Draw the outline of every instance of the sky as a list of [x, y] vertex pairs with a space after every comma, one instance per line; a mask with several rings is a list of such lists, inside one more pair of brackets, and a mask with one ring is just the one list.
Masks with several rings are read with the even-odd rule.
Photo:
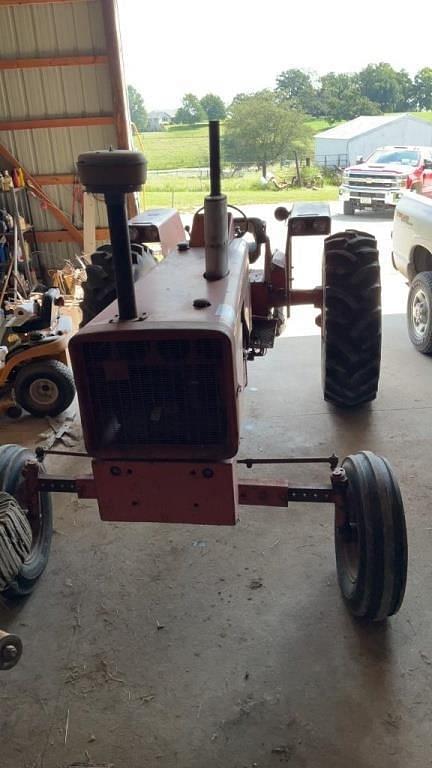
[[306, 69], [317, 73], [358, 71], [370, 63], [387, 62], [397, 69], [405, 69], [412, 75], [424, 66], [432, 66], [432, 51], [426, 31], [432, 18], [431, 0], [414, 0], [398, 8], [394, 0], [364, 0], [360, 3], [350, 3], [345, 0], [267, 0], [261, 3], [250, 0], [217, 0], [213, 8], [208, 0], [118, 0], [126, 80], [141, 92], [147, 110], [179, 108], [184, 93], [191, 92], [201, 98], [208, 92], [217, 94], [228, 104], [237, 93], [275, 87], [277, 75], [289, 68]]

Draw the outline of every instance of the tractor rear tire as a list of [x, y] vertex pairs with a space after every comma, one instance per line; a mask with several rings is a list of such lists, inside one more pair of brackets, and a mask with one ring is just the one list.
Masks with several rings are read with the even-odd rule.
[[[116, 287], [111, 245], [100, 246], [91, 256], [92, 263], [86, 267], [87, 278], [82, 286], [84, 295], [81, 303], [82, 317], [80, 327], [84, 326], [98, 314], [116, 299]], [[132, 243], [131, 248], [133, 267], [133, 278], [135, 282], [153, 266], [155, 261], [151, 250], [145, 246]]]
[[[30, 553], [15, 578], [1, 594], [9, 598], [25, 596], [33, 590], [48, 561], [53, 530], [53, 519], [51, 497], [49, 493], [40, 493], [39, 498], [39, 513], [37, 518], [28, 518], [32, 532], [32, 541]], [[4, 491], [14, 497], [22, 509], [26, 512], [24, 493], [24, 479], [22, 473], [25, 463], [34, 458], [34, 454], [29, 450], [18, 445], [11, 444], [0, 446], [0, 490]]]
[[382, 621], [398, 611], [402, 603], [405, 591], [407, 575], [408, 551], [404, 508], [397, 480], [388, 462], [383, 458], [368, 451], [364, 451], [347, 457], [342, 464], [347, 476], [345, 503], [345, 519], [342, 525], [335, 525], [335, 545], [338, 580], [343, 598], [350, 612], [356, 617], [371, 621]]
[[351, 230], [328, 237], [325, 242], [323, 269], [322, 359], [322, 381], [325, 400], [342, 407], [355, 407], [374, 400], [377, 394], [380, 371], [381, 349], [381, 291], [379, 257], [375, 238], [369, 234]]
[[14, 384], [15, 399], [20, 406], [32, 415], [38, 417], [50, 416], [55, 417], [67, 409], [74, 399], [76, 391], [72, 372], [68, 366], [57, 360], [42, 360], [23, 366], [18, 372]]

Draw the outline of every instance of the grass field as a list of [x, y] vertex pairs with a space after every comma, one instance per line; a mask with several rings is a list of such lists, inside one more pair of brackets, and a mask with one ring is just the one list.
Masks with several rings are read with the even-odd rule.
[[[169, 126], [166, 130], [158, 132], [145, 132], [141, 134], [142, 150], [147, 158], [150, 170], [163, 170], [181, 168], [197, 168], [208, 165], [208, 124], [202, 124], [194, 126]], [[331, 125], [325, 120], [310, 120], [305, 124], [315, 132], [323, 130]], [[223, 135], [224, 127], [221, 123], [221, 135]]]
[[162, 170], [180, 168], [194, 168], [208, 165], [208, 125], [198, 125], [196, 126], [172, 126], [164, 131], [156, 132], [146, 132], [141, 134], [142, 148], [147, 159], [150, 170]]
[[[228, 198], [228, 202], [237, 205], [268, 203], [282, 203], [297, 200], [313, 200], [318, 201], [338, 199], [338, 188], [334, 186], [325, 186], [320, 189], [297, 189], [275, 190], [261, 187], [259, 179], [259, 173], [248, 173], [241, 177], [228, 178], [223, 180], [222, 189]], [[155, 175], [149, 174], [145, 190], [145, 207], [174, 207], [184, 212], [192, 210], [202, 205], [205, 196], [209, 191], [209, 180], [205, 177], [186, 177]]]
[[422, 112], [416, 112], [412, 113], [414, 116], [419, 117], [429, 122], [432, 122], [432, 111], [426, 111]]
[[[142, 148], [147, 158], [150, 170], [163, 170], [181, 168], [196, 168], [208, 165], [208, 128], [206, 123], [192, 126], [169, 126], [166, 130], [158, 132], [146, 132], [141, 134]], [[322, 119], [311, 119], [306, 122], [306, 126], [314, 133], [322, 131], [331, 126], [328, 120]], [[412, 113], [432, 123], [432, 112]], [[224, 128], [222, 123], [221, 128], [222, 136]]]

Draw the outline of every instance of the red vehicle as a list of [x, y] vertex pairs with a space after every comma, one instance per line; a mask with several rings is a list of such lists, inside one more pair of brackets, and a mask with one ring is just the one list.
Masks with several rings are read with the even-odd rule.
[[432, 147], [400, 146], [389, 146], [376, 149], [365, 162], [361, 157], [358, 164], [345, 169], [339, 193], [343, 203], [343, 211], [345, 215], [353, 215], [356, 210], [394, 208], [406, 190], [414, 191], [432, 198]]

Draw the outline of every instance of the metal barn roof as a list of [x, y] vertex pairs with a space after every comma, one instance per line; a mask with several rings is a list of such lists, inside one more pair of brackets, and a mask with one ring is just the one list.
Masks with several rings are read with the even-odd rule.
[[419, 118], [409, 113], [395, 113], [386, 115], [370, 116], [361, 116], [345, 123], [315, 134], [315, 138], [344, 139], [350, 139], [356, 136], [366, 133], [390, 123], [400, 120], [402, 118], [408, 118], [412, 120], [423, 121]]
[[[27, 174], [26, 180], [37, 192], [31, 203], [32, 211], [40, 250], [65, 258], [82, 249], [82, 219], [74, 204], [76, 189], [76, 159], [80, 152], [108, 147], [129, 148], [131, 141], [117, 19], [117, 0], [56, 0], [51, 2], [24, 0], [0, 0], [0, 28], [2, 32], [2, 56], [0, 60], [0, 169], [19, 164]], [[98, 239], [106, 239], [107, 235], [104, 206], [97, 204]], [[52, 206], [45, 204], [41, 195], [47, 195]]]

